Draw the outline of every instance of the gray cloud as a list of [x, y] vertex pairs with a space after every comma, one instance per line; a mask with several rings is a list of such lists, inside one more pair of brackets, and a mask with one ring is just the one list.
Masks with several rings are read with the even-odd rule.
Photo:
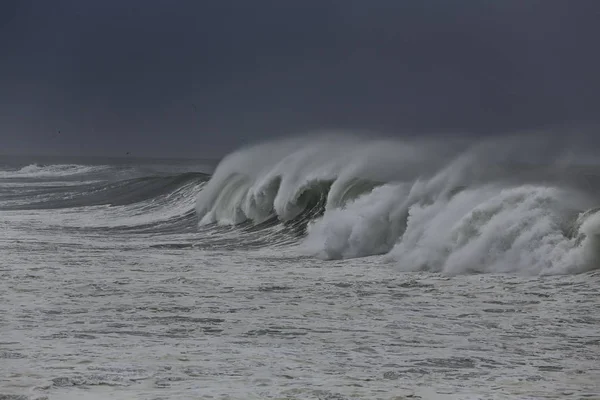
[[593, 0], [581, 0], [574, 2], [546, 0], [488, 2], [478, 1], [318, 1], [286, 2], [259, 0], [250, 2], [140, 0], [91, 2], [30, 0], [2, 2], [0, 25], [0, 148], [8, 151], [118, 153], [125, 148], [142, 154], [199, 155], [213, 151], [221, 152], [247, 141], [316, 129], [347, 129], [370, 130], [393, 135], [464, 132], [480, 135], [557, 126], [598, 125], [600, 103], [599, 58], [595, 42], [600, 35], [600, 4]]

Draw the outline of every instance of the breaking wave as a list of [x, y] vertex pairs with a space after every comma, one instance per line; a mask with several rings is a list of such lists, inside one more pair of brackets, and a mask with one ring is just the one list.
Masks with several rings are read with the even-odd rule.
[[5, 171], [0, 171], [0, 178], [8, 179], [13, 178], [40, 178], [71, 177], [79, 175], [87, 175], [95, 173], [105, 172], [111, 168], [108, 166], [96, 166], [72, 164], [61, 164], [47, 165], [31, 164], [18, 169]]
[[406, 271], [428, 270], [450, 274], [465, 273], [497, 273], [512, 272], [537, 274], [576, 273], [598, 268], [600, 260], [600, 214], [595, 213], [600, 186], [600, 168], [583, 165], [575, 150], [531, 137], [527, 140], [515, 138], [466, 146], [458, 141], [410, 141], [368, 140], [352, 137], [329, 136], [324, 138], [297, 139], [268, 143], [240, 150], [225, 158], [198, 197], [196, 209], [201, 225], [255, 225], [279, 223], [303, 225], [305, 234], [298, 246], [303, 252], [326, 259], [353, 258], [384, 254], [386, 259]]

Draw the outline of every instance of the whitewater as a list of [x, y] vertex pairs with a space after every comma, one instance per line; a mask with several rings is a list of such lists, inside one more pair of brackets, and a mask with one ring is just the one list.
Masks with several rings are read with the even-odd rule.
[[200, 193], [196, 209], [202, 224], [236, 225], [248, 221], [256, 224], [272, 218], [285, 222], [301, 218], [307, 210], [319, 208], [320, 217], [306, 221], [308, 234], [303, 244], [306, 252], [325, 259], [354, 258], [387, 253], [400, 270], [409, 271], [425, 270], [452, 274], [468, 272], [575, 273], [596, 269], [599, 255], [600, 215], [590, 211], [597, 205], [594, 193], [585, 192], [592, 178], [584, 167], [566, 164], [565, 159], [536, 161], [523, 142], [517, 152], [510, 141], [480, 144], [462, 152], [439, 147], [437, 143], [406, 143], [341, 139], [336, 137], [299, 143], [293, 140], [262, 145], [230, 155], [220, 164], [205, 190]]
[[536, 135], [479, 141], [466, 138], [386, 139], [344, 134], [321, 134], [258, 144], [237, 150], [219, 161], [180, 160], [0, 157], [0, 399], [270, 399], [481, 399], [600, 398], [600, 320], [597, 315], [600, 298], [600, 164], [593, 150], [573, 138], [559, 142]]

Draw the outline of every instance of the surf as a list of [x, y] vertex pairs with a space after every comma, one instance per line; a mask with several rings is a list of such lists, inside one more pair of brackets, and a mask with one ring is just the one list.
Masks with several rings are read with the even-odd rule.
[[0, 178], [5, 179], [20, 179], [27, 178], [31, 179], [40, 178], [50, 178], [69, 177], [69, 178], [96, 173], [100, 173], [108, 171], [111, 167], [102, 165], [97, 166], [74, 164], [54, 164], [46, 165], [33, 163], [17, 169], [7, 170], [0, 171]]
[[598, 268], [600, 218], [593, 209], [597, 204], [600, 181], [588, 172], [599, 170], [597, 166], [582, 162], [576, 147], [546, 141], [534, 136], [524, 139], [513, 137], [493, 141], [467, 142], [463, 140], [376, 140], [352, 136], [329, 135], [324, 137], [299, 138], [263, 143], [236, 151], [223, 159], [214, 174], [198, 196], [196, 210], [201, 226], [258, 226], [266, 221], [304, 224], [298, 246], [302, 253], [326, 259], [356, 258], [379, 255], [406, 271], [433, 271], [447, 274], [515, 272], [533, 274], [578, 273]]
[[40, 219], [47, 219], [47, 223], [55, 229], [93, 230], [97, 231], [114, 230], [145, 233], [188, 232], [195, 229], [197, 222], [194, 206], [196, 197], [209, 177], [207, 173], [186, 171], [174, 174], [170, 165], [157, 165], [153, 167], [129, 165], [30, 164], [22, 167], [4, 168], [0, 173], [0, 212], [6, 217], [16, 218], [34, 213]]

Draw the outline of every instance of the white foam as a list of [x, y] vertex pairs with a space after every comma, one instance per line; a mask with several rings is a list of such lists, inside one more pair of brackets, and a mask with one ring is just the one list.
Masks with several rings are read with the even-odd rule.
[[0, 178], [38, 178], [63, 177], [101, 172], [111, 168], [108, 166], [96, 166], [72, 164], [65, 164], [45, 165], [31, 164], [18, 170], [10, 171], [0, 171]]
[[[293, 140], [269, 143], [236, 152], [224, 160], [198, 198], [197, 211], [204, 223], [236, 224], [250, 219], [258, 223], [275, 214], [283, 221], [295, 218], [303, 209], [300, 195], [326, 182], [333, 182], [327, 193], [327, 205], [323, 216], [309, 225], [307, 237], [301, 247], [304, 252], [328, 259], [360, 257], [388, 253], [387, 259], [394, 262], [403, 270], [429, 270], [452, 274], [470, 272], [563, 273], [584, 271], [598, 266], [597, 223], [585, 222], [574, 233], [567, 228], [578, 214], [595, 205], [592, 197], [563, 179], [562, 169], [554, 171], [555, 163], [564, 169], [564, 158], [558, 150], [545, 160], [544, 168], [539, 168], [539, 154], [530, 152], [538, 143], [508, 141], [496, 143], [479, 143], [457, 151], [439, 148], [440, 143], [372, 141], [350, 137], [329, 136], [323, 139]], [[524, 164], [522, 169], [516, 167], [516, 162]], [[584, 218], [595, 220], [592, 213]]]

